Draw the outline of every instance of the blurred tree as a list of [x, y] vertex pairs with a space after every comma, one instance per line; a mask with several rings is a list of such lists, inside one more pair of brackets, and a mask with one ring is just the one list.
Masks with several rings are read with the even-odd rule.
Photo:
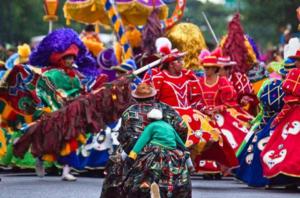
[[298, 32], [297, 28], [299, 23], [296, 13], [296, 9], [300, 6], [300, 1], [298, 0], [244, 0], [242, 1], [248, 5], [241, 11], [243, 18], [241, 21], [245, 33], [253, 37], [256, 42], [260, 43], [264, 48], [268, 45], [278, 45], [280, 42], [280, 37], [289, 23], [291, 26], [291, 32]]
[[[21, 0], [23, 1], [15, 0], [0, 0], [0, 7], [8, 9], [2, 9], [0, 13], [0, 41], [8, 42], [16, 45], [30, 42], [30, 38], [35, 36], [44, 35], [48, 33], [49, 23], [44, 21], [43, 20], [43, 16], [46, 14], [44, 8], [44, 0]], [[74, 22], [69, 26], [66, 25], [66, 20], [65, 20], [62, 8], [65, 1], [61, 0], [58, 8], [57, 15], [59, 19], [58, 21], [53, 23], [53, 30], [59, 28], [66, 27], [71, 28], [78, 32], [81, 32], [85, 25], [80, 23]]]
[[[228, 21], [227, 19], [229, 15], [233, 13], [232, 11], [224, 8], [224, 5], [220, 4], [216, 4], [209, 2], [203, 3], [199, 1], [193, 0], [186, 0], [186, 8], [183, 16], [181, 20], [183, 22], [190, 22], [198, 26], [201, 30], [204, 36], [209, 48], [214, 48], [216, 45], [210, 32], [202, 15], [202, 12], [204, 12], [210, 23], [217, 37], [221, 38], [223, 35], [227, 34], [227, 25]], [[170, 16], [174, 10], [173, 6], [170, 6], [169, 13]]]

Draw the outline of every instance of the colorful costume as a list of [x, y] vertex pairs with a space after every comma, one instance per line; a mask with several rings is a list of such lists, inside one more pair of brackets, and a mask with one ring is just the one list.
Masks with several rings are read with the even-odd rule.
[[[121, 153], [123, 146], [129, 144], [132, 138], [139, 138], [140, 134], [144, 131], [144, 129], [151, 121], [147, 119], [147, 113], [153, 109], [157, 109], [162, 110], [163, 116], [162, 120], [172, 125], [182, 140], [186, 139], [187, 128], [184, 122], [178, 113], [174, 109], [167, 105], [162, 103], [156, 103], [150, 100], [146, 102], [133, 105], [123, 113], [122, 118], [122, 122], [120, 130], [118, 139], [121, 145], [117, 149], [114, 153], [114, 155]], [[123, 167], [117, 164], [109, 162], [106, 169], [107, 174], [104, 180], [102, 189], [101, 198], [116, 197], [122, 197], [126, 196], [123, 191], [122, 175], [125, 174], [126, 177], [126, 172]], [[153, 150], [153, 146], [150, 148], [147, 147], [141, 152], [146, 154], [149, 149]], [[151, 183], [149, 186], [146, 185], [143, 187], [150, 188]], [[127, 176], [130, 177], [130, 174]], [[137, 173], [140, 174], [141, 172]]]
[[260, 155], [265, 146], [274, 130], [269, 127], [277, 114], [282, 108], [284, 104], [283, 100], [284, 94], [282, 90], [282, 86], [283, 82], [275, 79], [267, 81], [262, 88], [260, 98], [264, 112], [263, 116], [260, 123], [242, 151], [238, 158], [240, 163], [240, 167], [236, 173], [236, 178], [237, 180], [247, 184], [252, 187], [264, 187], [268, 185], [269, 180], [263, 177], [263, 173], [262, 164], [260, 160]]
[[[25, 65], [15, 65], [6, 79], [6, 83], [10, 83], [6, 92], [6, 97], [17, 103], [12, 107], [18, 114], [32, 115], [39, 106], [48, 107], [53, 111], [60, 109], [64, 105], [76, 97], [99, 87], [108, 80], [106, 76], [100, 76], [96, 77], [99, 73], [94, 59], [87, 55], [87, 49], [74, 31], [69, 29], [58, 29], [53, 32], [43, 39], [39, 46], [35, 50], [30, 57], [30, 63], [38, 66], [32, 67]], [[78, 164], [78, 159], [75, 150], [79, 147], [75, 136], [73, 139], [67, 139], [63, 149], [60, 145], [56, 149], [60, 150], [59, 157], [59, 162], [64, 165], [74, 166]], [[14, 146], [14, 154], [18, 157], [23, 157], [26, 149], [28, 150], [28, 146], [31, 142], [27, 137], [33, 134], [25, 133], [18, 141], [22, 142], [24, 147], [20, 153], [16, 152], [17, 142]], [[57, 152], [46, 152], [40, 151], [38, 155], [33, 148], [31, 151], [34, 156], [43, 157], [47, 161], [56, 161]], [[75, 63], [78, 70], [69, 68], [63, 60], [67, 56], [71, 56], [76, 57]], [[54, 145], [57, 139], [53, 138], [55, 135], [55, 130], [61, 130], [58, 127], [48, 134], [48, 141]], [[19, 101], [23, 101], [25, 96], [26, 102], [23, 102], [24, 107], [18, 105]], [[85, 141], [83, 136], [78, 136], [81, 142]], [[46, 141], [41, 138], [39, 142]], [[45, 117], [45, 113], [41, 116]], [[12, 116], [8, 118], [14, 118]]]
[[[300, 144], [298, 143], [300, 127], [299, 110], [300, 110], [299, 103], [299, 95], [300, 89], [299, 82], [298, 78], [300, 74], [300, 69], [297, 68], [290, 71], [286, 77], [283, 83], [282, 90], [286, 95], [283, 99], [285, 103], [284, 107], [274, 120], [272, 124], [277, 124], [277, 125], [270, 139], [261, 154], [262, 163], [264, 176], [270, 179], [270, 185], [278, 184], [283, 185], [293, 184], [300, 176], [299, 163], [300, 162], [299, 155], [295, 151], [300, 150], [296, 147]], [[277, 180], [280, 179], [280, 184]]]
[[[200, 89], [200, 85], [198, 79], [192, 71], [184, 70], [182, 72], [179, 76], [172, 76], [168, 71], [164, 70], [153, 76], [153, 84], [157, 91], [157, 96], [158, 100], [172, 106], [183, 118], [189, 128], [186, 144], [187, 146], [196, 145], [195, 149], [191, 150], [191, 157], [193, 161], [202, 151], [201, 155], [204, 159], [217, 161], [219, 163], [229, 168], [237, 166], [236, 159], [226, 139], [224, 141], [222, 134], [218, 130], [213, 128], [206, 120], [206, 116], [197, 110], [191, 107], [199, 97]], [[211, 139], [213, 139], [214, 144], [212, 144], [210, 150], [207, 142]], [[220, 152], [219, 156], [213, 156], [210, 152]], [[229, 149], [226, 149], [228, 145]]]
[[[237, 93], [237, 103], [240, 104], [242, 99], [247, 100], [249, 105], [247, 110], [255, 108], [259, 103], [259, 101], [255, 93], [252, 85], [250, 81], [245, 74], [244, 74], [237, 72], [233, 72], [228, 80], [231, 81], [234, 88]], [[236, 117], [239, 121], [249, 129], [250, 129], [250, 123], [253, 119], [253, 116], [246, 111], [238, 105], [233, 108], [239, 113]]]
[[[127, 197], [143, 197], [148, 194], [150, 194], [150, 188], [145, 191], [145, 186], [149, 186], [154, 182], [158, 183], [162, 197], [169, 197], [173, 196], [186, 197], [191, 197], [191, 182], [187, 167], [185, 163], [189, 156], [190, 155], [175, 148], [179, 145], [185, 149], [185, 145], [174, 129], [167, 123], [163, 121], [155, 121], [146, 127], [133, 148], [128, 157], [137, 160], [129, 174], [131, 175], [124, 181], [125, 183], [124, 191], [128, 192]], [[143, 172], [143, 177], [139, 176]]]

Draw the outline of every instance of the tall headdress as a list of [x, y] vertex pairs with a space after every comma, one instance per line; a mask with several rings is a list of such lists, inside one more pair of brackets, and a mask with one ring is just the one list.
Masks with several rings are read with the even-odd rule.
[[53, 65], [50, 60], [51, 56], [55, 53], [59, 54], [65, 52], [73, 46], [76, 46], [73, 48], [78, 48], [77, 56], [75, 62], [78, 67], [78, 71], [85, 75], [89, 76], [94, 75], [98, 75], [100, 72], [97, 67], [95, 59], [90, 55], [89, 55], [86, 47], [82, 41], [79, 38], [77, 33], [71, 29], [57, 29], [45, 37], [37, 47], [32, 53], [29, 59], [30, 64], [35, 66], [44, 68]]
[[224, 37], [220, 43], [220, 47], [221, 46], [223, 51], [223, 55], [232, 57], [231, 58], [231, 60], [237, 62], [237, 65], [233, 67], [233, 71], [244, 73], [250, 69], [253, 63], [257, 62], [255, 54], [251, 46], [251, 45], [244, 35], [244, 34], [239, 18], [240, 15], [236, 13], [233, 19], [228, 24], [228, 35]]
[[142, 32], [142, 37], [141, 46], [142, 50], [148, 54], [149, 55], [155, 54], [156, 53], [155, 42], [157, 38], [162, 37], [163, 33], [158, 16], [158, 10], [154, 9], [148, 18], [147, 21], [146, 25]]

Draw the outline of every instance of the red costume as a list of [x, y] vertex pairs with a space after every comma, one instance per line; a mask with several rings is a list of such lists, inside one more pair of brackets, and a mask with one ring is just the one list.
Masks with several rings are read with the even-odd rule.
[[[245, 107], [249, 109], [247, 110], [251, 110], [259, 104], [259, 101], [257, 97], [254, 93], [254, 89], [250, 81], [246, 75], [239, 72], [232, 72], [231, 77], [230, 75], [229, 80], [232, 84], [237, 94], [237, 103], [240, 104], [242, 99], [248, 101], [249, 106]], [[236, 111], [237, 115], [233, 116], [240, 121], [243, 125], [250, 129], [251, 126], [250, 123], [253, 119], [253, 116], [251, 115], [246, 111], [239, 105], [237, 105], [233, 107]]]
[[[195, 149], [190, 152], [193, 159], [201, 152], [202, 159], [211, 160], [215, 161], [227, 167], [231, 168], [237, 166], [238, 163], [232, 150], [227, 140], [219, 131], [212, 128], [208, 123], [205, 116], [200, 112], [190, 106], [197, 104], [195, 103], [200, 96], [200, 87], [199, 80], [193, 72], [189, 70], [183, 70], [179, 76], [172, 76], [168, 71], [164, 70], [153, 76], [153, 84], [157, 91], [157, 96], [158, 101], [168, 104], [178, 111], [187, 125], [189, 129], [188, 135], [186, 143], [187, 146], [196, 145]], [[210, 148], [210, 149], [203, 151], [206, 144], [210, 139], [214, 142]], [[150, 79], [144, 81], [150, 84]], [[218, 155], [214, 155], [217, 151]]]
[[[299, 140], [300, 138], [300, 120], [299, 116], [300, 112], [300, 83], [299, 79], [300, 73], [300, 68], [297, 68], [290, 71], [286, 77], [283, 83], [282, 87], [283, 91], [286, 95], [283, 99], [285, 104], [281, 112], [277, 116], [274, 120], [272, 124], [278, 124], [261, 154], [261, 158], [262, 162], [264, 177], [271, 178], [283, 175], [296, 178], [300, 178], [300, 157], [298, 153], [300, 148]], [[291, 184], [287, 179], [283, 184]]]

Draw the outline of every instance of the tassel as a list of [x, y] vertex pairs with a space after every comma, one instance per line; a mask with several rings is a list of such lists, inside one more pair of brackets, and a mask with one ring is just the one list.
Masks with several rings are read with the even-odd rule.
[[92, 13], [93, 12], [96, 11], [96, 4], [94, 3], [91, 8]]
[[99, 27], [97, 23], [95, 26], [95, 32], [99, 33]]
[[67, 17], [66, 24], [67, 25], [69, 26], [70, 24], [70, 19], [68, 18]]

